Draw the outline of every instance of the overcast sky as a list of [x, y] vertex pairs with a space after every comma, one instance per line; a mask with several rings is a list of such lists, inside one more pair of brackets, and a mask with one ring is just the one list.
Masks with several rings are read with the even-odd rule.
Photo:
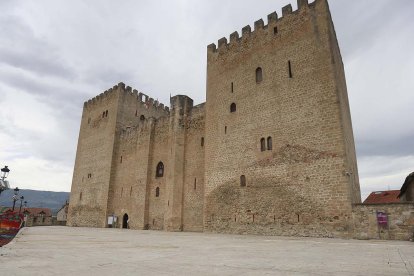
[[[296, 1], [281, 0], [241, 1], [219, 0], [142, 0], [106, 1], [55, 0], [23, 1], [0, 1], [0, 166], [8, 165], [11, 170], [9, 177], [12, 186], [27, 189], [70, 191], [79, 128], [83, 102], [111, 87], [121, 81], [134, 88], [168, 104], [170, 94], [187, 94], [197, 103], [205, 102], [206, 72], [206, 46], [235, 31], [262, 18], [267, 22], [267, 15], [275, 10], [281, 17], [281, 8], [289, 2], [296, 10]], [[399, 189], [407, 175], [414, 170], [414, 19], [414, 0], [330, 0], [330, 5], [345, 67], [357, 151], [362, 199], [371, 191], [393, 189]]]

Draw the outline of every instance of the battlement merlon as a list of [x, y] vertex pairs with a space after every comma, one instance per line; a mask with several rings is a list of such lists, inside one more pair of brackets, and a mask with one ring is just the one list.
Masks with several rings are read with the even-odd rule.
[[282, 17], [279, 18], [277, 13], [275, 11], [267, 16], [268, 25], [265, 25], [263, 19], [260, 19], [254, 22], [254, 30], [252, 33], [251, 27], [248, 25], [242, 28], [241, 37], [239, 37], [239, 33], [236, 31], [230, 34], [230, 41], [228, 44], [226, 36], [218, 40], [218, 44], [213, 43], [207, 46], [207, 50], [208, 54], [216, 53], [220, 53], [224, 52], [228, 50], [230, 45], [240, 43], [240, 42], [256, 36], [252, 36], [253, 33], [257, 33], [271, 26], [275, 26], [281, 20], [288, 16], [296, 15], [298, 11], [314, 7], [317, 3], [322, 2], [326, 3], [327, 0], [316, 0], [312, 3], [309, 4], [308, 0], [297, 0], [297, 5], [298, 9], [294, 12], [291, 4], [282, 7]]
[[164, 110], [165, 112], [169, 112], [169, 107], [163, 104], [156, 100], [141, 92], [139, 92], [131, 87], [125, 85], [122, 81], [116, 85], [95, 97], [84, 102], [84, 108], [89, 108], [108, 97], [114, 93], [120, 92], [128, 94], [133, 96], [137, 101], [147, 105], [147, 108], [152, 107]]

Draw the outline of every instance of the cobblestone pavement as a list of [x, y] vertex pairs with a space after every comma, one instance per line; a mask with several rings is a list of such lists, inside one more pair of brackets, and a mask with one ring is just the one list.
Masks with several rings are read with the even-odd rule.
[[232, 235], [180, 232], [144, 231], [116, 229], [75, 228], [65, 227], [34, 227], [23, 229], [11, 243], [0, 249], [0, 275], [210, 275], [394, 275], [414, 275], [414, 244], [410, 242], [369, 240], [370, 241], [331, 239], [278, 237], [270, 236]]

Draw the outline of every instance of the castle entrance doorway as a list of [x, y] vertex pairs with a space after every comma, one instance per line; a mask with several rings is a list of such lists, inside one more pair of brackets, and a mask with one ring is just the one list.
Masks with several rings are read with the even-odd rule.
[[128, 220], [128, 214], [125, 213], [123, 217], [122, 228], [127, 229], [128, 227], [129, 218]]

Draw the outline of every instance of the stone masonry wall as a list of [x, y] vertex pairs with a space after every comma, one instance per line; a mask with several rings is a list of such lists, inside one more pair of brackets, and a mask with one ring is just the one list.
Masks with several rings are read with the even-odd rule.
[[[164, 214], [168, 205], [167, 198], [167, 177], [166, 171], [171, 165], [169, 162], [169, 152], [170, 148], [169, 141], [169, 118], [163, 118], [163, 120], [156, 123], [154, 133], [152, 153], [152, 160], [149, 172], [150, 183], [149, 194], [149, 229], [157, 229], [159, 230], [164, 229]], [[156, 169], [159, 162], [164, 163], [164, 175], [161, 177], [156, 177]], [[159, 189], [159, 196], [156, 198], [156, 192], [157, 186]]]
[[[169, 109], [151, 98], [129, 87], [122, 83], [117, 85], [85, 103], [83, 111], [74, 171], [68, 217], [68, 226], [84, 226], [105, 227], [107, 223], [107, 217], [109, 213], [108, 207], [109, 199], [115, 194], [113, 185], [118, 158], [113, 155], [117, 150], [119, 135], [115, 135], [124, 128], [128, 129], [140, 123], [142, 114], [145, 118], [152, 117], [156, 118], [169, 115]], [[129, 178], [126, 184], [130, 187], [131, 183]]]
[[[256, 21], [254, 31], [248, 26], [243, 28], [241, 37], [236, 33], [231, 34], [229, 44], [225, 38], [219, 40], [218, 48], [211, 44], [208, 48], [206, 121], [205, 182], [204, 231], [288, 235], [348, 237], [352, 231], [351, 214], [352, 199], [358, 196], [352, 188], [352, 182], [346, 174], [348, 167], [345, 139], [350, 128], [344, 128], [344, 119], [338, 98], [338, 85], [334, 78], [336, 73], [331, 56], [332, 41], [330, 35], [332, 28], [327, 1], [318, 0], [309, 5], [304, 1], [298, 1], [300, 10], [293, 12], [290, 5], [282, 9], [284, 17], [277, 19], [277, 14], [269, 14], [266, 27], [262, 20]], [[261, 151], [261, 138], [272, 137], [272, 150]], [[256, 81], [256, 68], [262, 69], [262, 81]], [[246, 177], [247, 187], [241, 187], [241, 176]], [[230, 112], [231, 103], [236, 103], [236, 112]]]
[[187, 131], [186, 135], [185, 168], [184, 191], [183, 214], [183, 231], [203, 231], [203, 214], [204, 192], [204, 153], [205, 137], [204, 128], [205, 120], [204, 104], [193, 107], [190, 118], [188, 118]]
[[[353, 211], [352, 215], [354, 227], [354, 238], [361, 239], [375, 239], [398, 240], [413, 240], [414, 236], [414, 202], [405, 202], [403, 203], [381, 204], [357, 204], [353, 205]], [[384, 227], [380, 226], [377, 221], [377, 212], [386, 212], [388, 219], [388, 225]]]
[[85, 102], [82, 117], [77, 151], [71, 191], [67, 222], [69, 226], [78, 226], [101, 227], [105, 226], [109, 184], [113, 149], [115, 141], [115, 133], [120, 93], [119, 87], [115, 86], [114, 88], [87, 102]]
[[330, 49], [331, 63], [333, 67], [334, 77], [336, 84], [337, 102], [340, 109], [341, 124], [344, 135], [343, 136], [345, 149], [346, 169], [345, 173], [349, 179], [349, 181], [351, 192], [351, 199], [353, 203], [361, 203], [361, 197], [359, 179], [353, 132], [351, 116], [348, 97], [345, 75], [344, 67], [335, 31], [330, 14], [328, 14], [328, 24], [332, 24], [328, 34], [329, 38]]

